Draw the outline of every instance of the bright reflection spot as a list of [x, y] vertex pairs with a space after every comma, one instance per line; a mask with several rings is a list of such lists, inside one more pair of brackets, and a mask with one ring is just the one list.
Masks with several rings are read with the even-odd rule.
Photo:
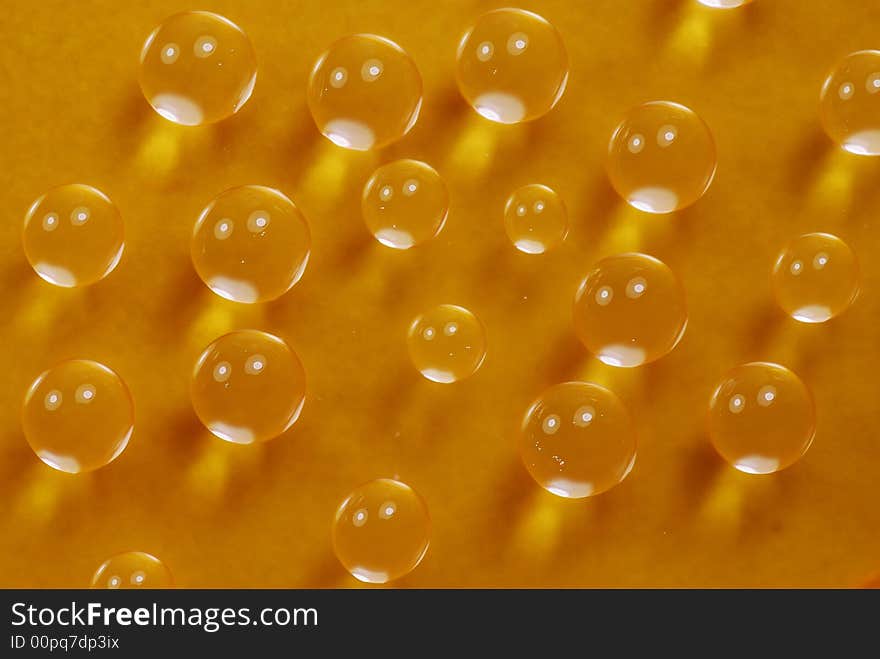
[[843, 145], [844, 150], [857, 155], [880, 155], [880, 129], [872, 129], [859, 132], [847, 137]]
[[455, 378], [454, 374], [448, 371], [432, 368], [426, 368], [421, 371], [424, 377], [432, 381], [440, 383], [450, 383], [455, 382]]
[[215, 421], [208, 424], [209, 430], [216, 436], [228, 442], [239, 444], [250, 444], [254, 442], [255, 438], [252, 430], [248, 428], [233, 426], [219, 421]]
[[619, 345], [610, 345], [602, 348], [599, 352], [597, 356], [599, 360], [608, 365], [619, 367], [635, 367], [644, 363], [646, 356], [644, 349], [629, 346]]
[[171, 121], [182, 125], [193, 126], [201, 124], [203, 120], [203, 112], [197, 103], [181, 95], [169, 93], [162, 93], [153, 97], [151, 104], [158, 113], [165, 118]]
[[672, 191], [666, 188], [660, 187], [645, 187], [636, 190], [630, 194], [628, 201], [633, 207], [645, 212], [661, 214], [673, 212], [678, 207], [678, 199], [676, 194]]
[[526, 112], [523, 102], [515, 96], [504, 92], [488, 92], [479, 96], [474, 102], [474, 107], [480, 115], [492, 121], [505, 124], [511, 124], [521, 122]]
[[346, 148], [365, 151], [371, 149], [375, 142], [375, 136], [372, 130], [365, 124], [357, 120], [345, 119], [335, 119], [328, 122], [324, 127], [323, 132], [334, 144]]
[[216, 294], [225, 299], [245, 303], [254, 303], [258, 301], [259, 297], [257, 289], [252, 283], [227, 277], [217, 276], [210, 279], [208, 285]]
[[798, 309], [792, 313], [793, 318], [801, 322], [808, 323], [821, 323], [827, 321], [832, 317], [832, 313], [829, 307], [822, 305], [808, 305]]
[[758, 455], [748, 455], [738, 460], [734, 465], [736, 469], [745, 473], [754, 474], [768, 474], [777, 471], [779, 467], [779, 459], [766, 457]]

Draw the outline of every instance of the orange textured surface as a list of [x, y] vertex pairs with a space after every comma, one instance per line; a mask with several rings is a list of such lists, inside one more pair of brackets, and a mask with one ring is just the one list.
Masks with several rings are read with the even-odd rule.
[[[336, 507], [351, 490], [369, 479], [397, 476], [420, 493], [431, 511], [432, 539], [425, 560], [400, 586], [859, 585], [880, 567], [879, 444], [876, 431], [880, 254], [880, 160], [844, 154], [821, 132], [818, 95], [825, 74], [849, 51], [878, 47], [875, 5], [866, 1], [759, 0], [739, 10], [710, 10], [691, 0], [528, 1], [522, 4], [558, 26], [569, 50], [572, 78], [557, 108], [536, 123], [492, 126], [467, 107], [455, 86], [455, 47], [468, 21], [502, 3], [469, 1], [201, 2], [199, 7], [226, 15], [249, 33], [261, 67], [253, 97], [237, 116], [213, 126], [186, 129], [162, 120], [145, 102], [138, 86], [138, 56], [143, 40], [164, 17], [189, 6], [172, 0], [138, 3], [9, 0], [0, 23], [2, 224], [0, 228], [0, 343], [5, 374], [0, 389], [0, 586], [87, 587], [97, 566], [116, 553], [142, 550], [161, 558], [181, 586], [220, 587], [357, 586], [332, 554], [331, 529]], [[311, 223], [313, 256], [301, 282], [275, 302], [245, 307], [219, 299], [201, 283], [190, 262], [190, 235], [199, 211], [220, 191], [242, 183], [275, 186], [293, 199]], [[561, 500], [539, 489], [518, 460], [515, 432], [530, 402], [554, 382], [589, 379], [615, 390], [633, 414], [640, 441], [635, 468], [623, 484], [591, 500]], [[338, 36], [371, 31], [394, 39], [412, 55], [424, 78], [425, 102], [418, 124], [404, 140], [377, 153], [353, 153], [334, 147], [316, 130], [306, 105], [306, 81], [313, 60]], [[188, 400], [190, 372], [203, 347], [226, 331], [244, 328], [264, 329], [288, 340], [306, 365], [309, 393], [300, 421], [280, 438], [255, 446], [232, 446], [207, 434]], [[597, 259], [631, 249], [655, 255], [677, 272], [686, 287], [691, 323], [671, 355], [639, 369], [615, 370], [590, 357], [574, 337], [570, 306], [580, 279]], [[135, 399], [136, 424], [129, 448], [109, 467], [75, 477], [53, 471], [35, 458], [20, 431], [20, 403], [33, 377], [64, 358], [98, 359], [122, 375]], [[701, 201], [673, 216], [646, 216], [623, 205], [603, 171], [608, 138], [624, 112], [654, 98], [680, 102], [696, 110], [713, 131], [719, 158], [716, 180]], [[796, 371], [816, 396], [818, 432], [803, 460], [779, 474], [761, 477], [737, 473], [715, 454], [704, 432], [713, 385], [732, 365], [755, 360], [778, 361]], [[21, 245], [22, 220], [31, 202], [53, 186], [71, 182], [94, 184], [118, 205], [126, 224], [126, 251], [117, 270], [93, 287], [65, 290], [43, 283], [28, 266]], [[834, 232], [854, 249], [862, 265], [862, 293], [851, 309], [823, 326], [799, 325], [776, 308], [769, 276], [778, 251], [796, 235], [812, 231]], [[386, 249], [373, 240], [360, 217], [361, 189], [377, 165], [406, 156], [435, 166], [450, 188], [448, 224], [435, 240], [405, 253]], [[476, 376], [452, 386], [421, 379], [408, 358], [405, 332], [416, 314], [443, 302], [472, 309], [488, 328], [488, 356]], [[503, 204], [513, 190], [528, 183], [544, 183], [560, 193], [570, 213], [571, 233], [561, 248], [540, 257], [516, 252], [503, 230]]]

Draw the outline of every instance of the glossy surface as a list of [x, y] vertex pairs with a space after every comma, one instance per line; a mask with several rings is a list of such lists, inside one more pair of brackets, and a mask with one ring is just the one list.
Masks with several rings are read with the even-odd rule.
[[477, 113], [493, 122], [512, 124], [539, 118], [551, 110], [563, 95], [567, 84], [569, 69], [568, 56], [560, 32], [544, 18], [532, 12], [519, 9], [503, 8], [483, 14], [465, 31], [458, 45], [456, 75], [460, 92]]
[[702, 197], [712, 183], [717, 163], [715, 145], [708, 126], [694, 111], [680, 104], [664, 101], [653, 101], [638, 106], [628, 111], [611, 136], [606, 166], [610, 181], [620, 196], [633, 207], [645, 212], [664, 214], [688, 207]]
[[773, 268], [773, 287], [778, 302], [784, 311], [796, 320], [806, 323], [822, 323], [838, 315], [848, 308], [858, 295], [860, 278], [858, 262], [854, 253], [840, 238], [827, 233], [814, 233], [800, 236], [794, 240], [779, 254]]
[[449, 207], [449, 194], [445, 183], [438, 173], [428, 164], [416, 160], [404, 159], [388, 163], [378, 168], [367, 181], [362, 194], [361, 210], [365, 223], [377, 241], [388, 247], [403, 250], [425, 242], [438, 234], [445, 224]]
[[164, 563], [156, 557], [144, 552], [125, 552], [111, 557], [99, 566], [92, 579], [91, 588], [96, 589], [136, 589], [140, 588], [157, 589], [172, 587], [173, 582], [171, 572]]
[[[418, 490], [431, 509], [433, 543], [418, 569], [395, 585], [410, 587], [855, 586], [880, 569], [880, 508], [877, 504], [876, 386], [870, 374], [879, 372], [880, 236], [877, 159], [849, 155], [826, 137], [818, 119], [818, 92], [830, 67], [848, 52], [877, 45], [877, 7], [869, 2], [758, 1], [736, 10], [709, 9], [692, 0], [646, 2], [532, 0], [526, 5], [560, 29], [571, 59], [571, 80], [558, 107], [539, 121], [503, 127], [479, 117], [461, 97], [454, 80], [456, 42], [469, 22], [490, 6], [467, 0], [336, 0], [332, 3], [259, 1], [194, 5], [172, 0], [127, 3], [7, 0], [0, 25], [3, 99], [0, 197], [8, 221], [0, 223], [0, 345], [6, 350], [0, 388], [0, 584], [12, 587], [83, 587], [102, 561], [121, 550], [142, 549], [163, 559], [183, 587], [359, 587], [334, 556], [329, 531], [336, 506], [358, 483], [395, 474]], [[194, 272], [187, 253], [194, 219], [218, 192], [243, 182], [275, 186], [297, 202], [312, 229], [312, 258], [303, 279], [287, 294], [268, 304], [237, 305], [210, 293]], [[260, 70], [253, 99], [230, 120], [192, 131], [163, 120], [145, 103], [136, 82], [138, 50], [149, 30], [165, 17], [192, 7], [213, 7], [245, 28], [258, 51]], [[571, 380], [595, 381], [617, 393], [633, 415], [640, 437], [636, 467], [622, 485], [589, 500], [564, 501], [542, 491], [525, 471], [516, 450], [517, 429], [530, 402], [550, 385]], [[339, 150], [315, 130], [304, 99], [311, 61], [340, 35], [371, 29], [404, 45], [425, 74], [425, 111], [406, 140], [378, 154]], [[217, 336], [248, 326], [286, 339], [306, 364], [310, 395], [300, 419], [287, 435], [263, 445], [239, 447], [213, 438], [194, 417], [189, 395], [189, 373], [200, 351]], [[571, 303], [576, 287], [593, 263], [628, 250], [652, 254], [671, 266], [686, 286], [690, 323], [674, 352], [646, 367], [616, 370], [591, 357], [572, 334]], [[20, 406], [24, 391], [41, 370], [71, 356], [89, 356], [121, 373], [136, 399], [136, 430], [125, 453], [109, 467], [82, 479], [53, 471], [37, 461], [20, 432]], [[619, 200], [604, 175], [605, 146], [622, 110], [651, 98], [672, 98], [693, 107], [710, 125], [718, 142], [719, 174], [702, 201], [674, 217], [643, 214]], [[707, 401], [724, 370], [750, 358], [785, 363], [808, 382], [815, 395], [820, 423], [815, 443], [800, 463], [771, 477], [752, 477], [728, 467], [706, 439]], [[88, 182], [109, 193], [126, 220], [126, 249], [119, 267], [98, 285], [70, 290], [49, 286], [34, 275], [21, 249], [21, 218], [38, 193], [70, 180]], [[774, 303], [769, 274], [779, 250], [792, 238], [816, 229], [839, 235], [859, 254], [863, 291], [851, 308], [830, 323], [812, 327], [787, 319]], [[449, 185], [452, 207], [442, 234], [418, 248], [396, 253], [375, 243], [361, 220], [361, 192], [377, 165], [406, 156], [435, 166]], [[489, 355], [475, 377], [454, 385], [431, 385], [413, 368], [404, 340], [413, 317], [442, 301], [474, 310], [489, 331]], [[568, 206], [571, 231], [562, 246], [536, 258], [516, 253], [502, 228], [503, 203], [515, 188], [534, 181], [553, 186]]]
[[23, 235], [23, 247], [28, 260], [36, 273], [47, 282], [62, 287], [71, 287], [92, 284], [107, 276], [117, 267], [124, 249], [124, 226], [119, 210], [103, 192], [91, 186], [80, 184], [71, 184], [53, 188], [33, 202], [25, 216]]
[[511, 194], [504, 207], [504, 227], [509, 239], [519, 251], [529, 254], [541, 254], [557, 246], [564, 241], [568, 233], [568, 219], [565, 204], [557, 193], [547, 186], [539, 184], [530, 184], [517, 189]]
[[314, 120], [321, 133], [335, 144], [348, 149], [361, 150], [380, 148], [400, 139], [410, 131], [418, 119], [422, 102], [422, 79], [414, 61], [398, 44], [384, 37], [371, 34], [357, 34], [345, 37], [333, 43], [316, 61], [309, 77], [307, 92], [308, 105]]
[[257, 64], [256, 55], [248, 37], [235, 23], [220, 15], [203, 11], [188, 11], [168, 17], [147, 37], [141, 52], [140, 84], [143, 95], [158, 114], [172, 122], [187, 126], [211, 123], [224, 119], [238, 112], [251, 96], [257, 78]]
[[407, 343], [412, 363], [426, 379], [440, 383], [452, 383], [470, 377], [479, 369], [485, 359], [487, 348], [486, 330], [481, 321], [469, 310], [458, 305], [443, 304], [428, 310], [414, 319], [409, 328]]
[[242, 303], [253, 303], [276, 299], [285, 293], [300, 280], [308, 263], [311, 246], [311, 235], [307, 221], [295, 204], [280, 191], [263, 186], [249, 185], [230, 189], [217, 196], [202, 212], [195, 225], [191, 245], [192, 262], [199, 276], [212, 291], [223, 298]]
[[271, 439], [283, 433], [297, 421], [304, 405], [306, 392], [306, 380], [305, 371], [298, 357], [282, 339], [264, 332], [255, 330], [240, 330], [219, 337], [203, 351], [194, 368], [191, 389], [191, 397], [194, 410], [204, 425], [216, 436], [231, 443], [248, 444]]
[[880, 50], [863, 50], [848, 55], [827, 75], [820, 94], [820, 114], [823, 126], [829, 137], [852, 154], [873, 156], [880, 155]]
[[616, 395], [607, 389], [593, 383], [569, 382], [550, 387], [533, 402], [526, 413], [520, 430], [519, 449], [523, 463], [536, 482], [551, 493], [564, 498], [583, 498], [602, 493], [623, 481], [631, 471], [636, 459], [636, 435], [629, 413]]
[[22, 428], [28, 443], [39, 458], [46, 464], [60, 471], [71, 473], [87, 472], [104, 466], [116, 459], [127, 446], [133, 430], [134, 408], [129, 390], [120, 377], [107, 366], [91, 360], [67, 360], [45, 371], [36, 378], [26, 392], [22, 413]]
[[687, 326], [687, 313], [684, 289], [676, 275], [663, 263], [654, 257], [643, 254], [629, 253], [606, 258], [596, 264], [582, 281], [576, 294], [573, 309], [574, 328], [580, 341], [602, 362], [611, 366], [634, 367], [653, 361], [667, 354], [678, 344]]
[[801, 458], [812, 443], [816, 427], [816, 414], [812, 396], [804, 383], [789, 369], [777, 364], [762, 362], [753, 362], [736, 367], [727, 373], [718, 384], [711, 398], [709, 414], [709, 431], [712, 442], [719, 454], [739, 471], [751, 474], [767, 474], [786, 468]]
[[411, 487], [399, 481], [390, 479], [377, 479], [360, 486], [350, 493], [337, 509], [332, 529], [333, 548], [338, 559], [345, 569], [359, 581], [371, 583], [384, 583], [407, 575], [419, 565], [428, 548], [430, 537], [430, 520], [425, 502]]

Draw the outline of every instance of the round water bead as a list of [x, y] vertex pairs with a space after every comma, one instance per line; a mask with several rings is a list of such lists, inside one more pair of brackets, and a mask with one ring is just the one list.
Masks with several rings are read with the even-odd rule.
[[39, 458], [49, 466], [67, 473], [87, 472], [108, 464], [118, 457], [126, 447], [133, 431], [134, 407], [129, 390], [119, 375], [105, 365], [89, 360], [67, 360], [39, 375], [26, 392], [22, 416], [23, 431], [29, 444]]
[[223, 298], [244, 303], [256, 303], [275, 299], [285, 293], [300, 280], [308, 263], [311, 242], [310, 231], [305, 217], [290, 199], [277, 190], [262, 186], [248, 185], [230, 189], [220, 194], [203, 210], [195, 225], [191, 246], [191, 256], [196, 271], [209, 288]]
[[811, 394], [802, 381], [789, 369], [773, 363], [755, 362], [738, 366], [726, 374], [715, 390], [710, 401], [709, 431], [712, 442], [721, 456], [738, 470], [753, 474], [767, 474], [783, 469], [798, 460], [807, 450], [812, 442], [815, 430], [815, 409]]
[[574, 327], [579, 338], [586, 348], [605, 364], [621, 367], [635, 367], [655, 360], [669, 353], [682, 338], [687, 324], [687, 313], [684, 289], [676, 275], [660, 260], [644, 254], [630, 253], [606, 258], [597, 263], [582, 282], [576, 294], [573, 310]]
[[414, 61], [400, 46], [386, 38], [370, 34], [354, 34], [336, 41], [315, 62], [308, 81], [307, 98], [310, 110], [319, 131], [338, 146], [356, 150], [366, 150], [383, 147], [404, 137], [417, 122], [422, 102], [422, 79]]
[[697, 0], [702, 4], [709, 7], [718, 8], [736, 8], [750, 3], [753, 0]]
[[406, 249], [429, 240], [441, 231], [446, 221], [449, 205], [449, 195], [445, 183], [436, 171], [425, 163], [416, 160], [402, 159], [381, 166], [372, 175], [365, 186], [362, 197], [362, 212], [367, 227], [381, 244], [398, 249]]
[[866, 50], [849, 54], [827, 77], [820, 93], [820, 115], [825, 131], [834, 141], [853, 154], [875, 156], [880, 154], [880, 50]]
[[811, 233], [796, 238], [779, 255], [774, 266], [772, 277], [776, 297], [782, 309], [796, 320], [806, 323], [822, 323], [846, 310], [857, 296], [859, 289], [859, 268], [855, 254], [840, 238], [826, 233]]
[[539, 15], [525, 10], [506, 8], [488, 12], [479, 17], [460, 39], [457, 54], [457, 81], [461, 93], [468, 103], [482, 116], [494, 122], [509, 124], [532, 120], [544, 115], [556, 105], [566, 88], [569, 70], [568, 56], [561, 36], [555, 27]]
[[469, 377], [479, 369], [485, 358], [487, 342], [486, 331], [480, 320], [469, 310], [460, 306], [444, 304], [433, 308], [420, 315], [411, 323], [408, 334], [408, 348], [413, 363], [426, 379], [440, 383], [452, 383]]
[[70, 184], [51, 189], [32, 204], [24, 218], [23, 245], [26, 257], [37, 274], [47, 282], [63, 287], [86, 285], [99, 281], [113, 271], [119, 262], [124, 248], [124, 225], [118, 209], [104, 193], [93, 187], [81, 184]]
[[504, 209], [504, 224], [507, 235], [517, 249], [528, 254], [541, 254], [555, 247], [564, 241], [568, 232], [567, 212], [563, 201], [555, 191], [545, 185], [531, 184], [519, 188], [510, 195]]
[[614, 393], [596, 384], [581, 382], [569, 382], [549, 387], [529, 408], [522, 423], [519, 441], [520, 455], [527, 470], [539, 485], [555, 495], [568, 498], [583, 498], [604, 492], [624, 480], [634, 465], [636, 454], [636, 434], [630, 417], [625, 407]]
[[610, 181], [620, 196], [636, 209], [651, 213], [668, 213], [689, 206], [703, 196], [713, 180], [717, 162], [715, 145], [709, 128], [697, 114], [683, 105], [664, 101], [654, 101], [637, 106], [628, 112], [615, 130], [611, 138], [606, 166]]
[[192, 126], [219, 121], [236, 113], [249, 99], [253, 91], [257, 74], [257, 59], [249, 38], [239, 27], [223, 16], [204, 11], [187, 11], [169, 17], [148, 36], [141, 52], [140, 84], [143, 94], [152, 107], [163, 117], [178, 124]]
[[154, 556], [143, 552], [125, 552], [114, 556], [102, 563], [93, 576], [91, 585], [92, 589], [135, 589], [140, 588], [155, 589], [171, 587], [173, 582], [171, 572], [163, 562]]
[[305, 370], [297, 355], [282, 339], [258, 330], [239, 330], [219, 337], [202, 352], [194, 368], [191, 389], [193, 407], [198, 417], [211, 433], [224, 440], [240, 444], [248, 444], [271, 439], [283, 433], [296, 422], [304, 405], [306, 390]]
[[346, 570], [362, 582], [383, 583], [405, 576], [418, 566], [427, 551], [430, 533], [430, 519], [425, 501], [409, 486], [396, 480], [378, 478], [355, 489], [338, 507], [332, 530], [333, 547], [337, 557]]

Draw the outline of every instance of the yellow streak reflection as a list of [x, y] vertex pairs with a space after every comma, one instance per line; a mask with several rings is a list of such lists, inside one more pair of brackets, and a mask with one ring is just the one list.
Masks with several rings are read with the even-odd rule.
[[347, 192], [349, 179], [354, 171], [372, 169], [377, 165], [375, 152], [358, 152], [336, 146], [326, 140], [320, 140], [315, 147], [315, 152], [311, 159], [311, 164], [304, 172], [300, 187], [312, 202], [311, 206], [325, 209], [335, 206]]
[[472, 113], [468, 113], [452, 144], [445, 163], [445, 171], [472, 185], [481, 183], [502, 152], [509, 151], [516, 152], [522, 145], [527, 136], [527, 126], [505, 126], [491, 122]]
[[256, 327], [261, 327], [265, 309], [263, 305], [245, 305], [225, 300], [212, 294], [204, 296], [205, 300], [203, 308], [198, 312], [189, 327], [189, 339], [192, 344], [202, 346], [224, 334], [235, 329], [247, 326]]
[[703, 62], [708, 54], [712, 39], [712, 16], [703, 7], [690, 7], [683, 11], [683, 15], [668, 39], [667, 48], [672, 55], [693, 62]]
[[543, 492], [535, 487], [529, 495], [531, 500], [524, 506], [523, 513], [516, 522], [511, 543], [517, 554], [527, 561], [540, 561], [546, 559], [556, 546], [562, 529], [564, 516], [564, 506], [572, 504], [572, 501], [565, 501], [553, 495]]
[[56, 294], [56, 287], [34, 277], [22, 284], [28, 288], [21, 296], [22, 304], [20, 308], [11, 318], [18, 332], [35, 340], [40, 336], [45, 336], [58, 316], [60, 307], [64, 302], [64, 297]]
[[241, 446], [226, 442], [205, 431], [198, 439], [191, 439], [203, 443], [198, 455], [188, 469], [186, 477], [191, 492], [202, 499], [215, 502], [222, 498], [229, 490], [234, 476], [240, 475], [244, 478], [254, 478], [259, 469], [263, 451], [260, 445]]
[[854, 156], [840, 149], [831, 149], [825, 157], [817, 179], [808, 194], [806, 207], [812, 211], [827, 213], [825, 219], [842, 217], [838, 210], [848, 208], [853, 199], [858, 170], [856, 160], [859, 156]]
[[12, 514], [21, 524], [35, 528], [49, 524], [57, 517], [60, 507], [86, 490], [90, 489], [92, 482], [91, 474], [87, 473], [73, 476], [56, 472], [42, 463], [33, 467], [23, 483], [13, 503]]

